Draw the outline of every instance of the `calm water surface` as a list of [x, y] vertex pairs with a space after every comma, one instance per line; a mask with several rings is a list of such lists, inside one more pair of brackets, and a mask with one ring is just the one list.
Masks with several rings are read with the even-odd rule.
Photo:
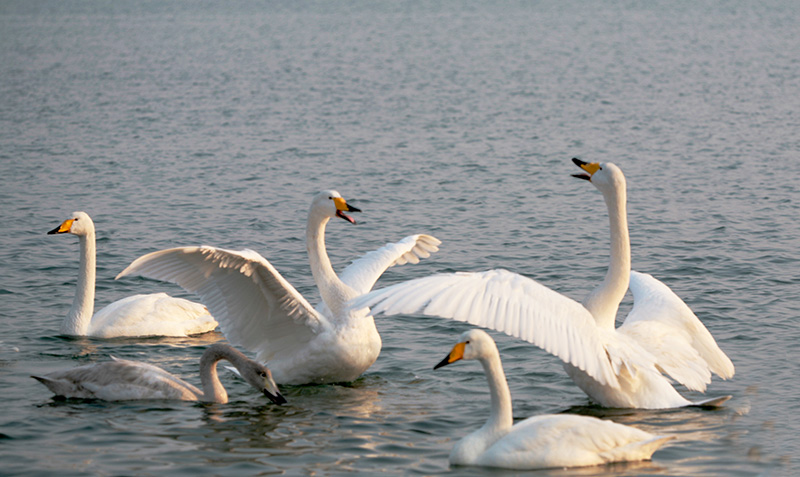
[[790, 475], [800, 472], [800, 332], [798, 328], [800, 161], [800, 8], [796, 2], [503, 2], [489, 6], [474, 2], [295, 2], [65, 2], [32, 0], [0, 2], [0, 189], [5, 225], [0, 236], [0, 398], [0, 473], [11, 474], [335, 474], [354, 473], [496, 475], [493, 470], [450, 468], [446, 459], [454, 441], [483, 424], [488, 412], [487, 389], [479, 365], [470, 362], [432, 372], [466, 325], [410, 315], [378, 319], [384, 347], [379, 360], [362, 378], [347, 386], [285, 387], [289, 405], [275, 407], [244, 384], [222, 373], [233, 400], [225, 405], [160, 402], [106, 403], [56, 400], [29, 375], [117, 357], [149, 361], [196, 383], [199, 357], [207, 344], [225, 339], [218, 332], [188, 339], [72, 339], [58, 336], [58, 328], [71, 303], [77, 275], [78, 247], [75, 237], [44, 235], [75, 209], [92, 214], [98, 230], [98, 307], [134, 293], [162, 290], [191, 298], [176, 286], [133, 278], [115, 282], [112, 278], [138, 255], [170, 246], [203, 244], [259, 250], [302, 292], [317, 300], [302, 239], [310, 196], [321, 188], [335, 188], [364, 211], [357, 227], [338, 220], [328, 227], [328, 248], [337, 270], [363, 253], [412, 233], [431, 233], [444, 242], [439, 253], [421, 264], [388, 270], [378, 286], [440, 271], [503, 267], [527, 275], [580, 300], [602, 279], [607, 265], [608, 219], [599, 191], [572, 177], [571, 157], [616, 162], [627, 173], [634, 268], [661, 278], [693, 308], [737, 366], [731, 381], [713, 380], [707, 395], [734, 395], [720, 410], [621, 411], [593, 408], [551, 355], [495, 332], [514, 398], [516, 419], [554, 411], [596, 415], [680, 438], [647, 463], [537, 472], [541, 475]]

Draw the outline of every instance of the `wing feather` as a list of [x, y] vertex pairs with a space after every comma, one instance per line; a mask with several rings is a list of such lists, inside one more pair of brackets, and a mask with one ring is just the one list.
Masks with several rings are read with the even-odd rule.
[[[580, 304], [526, 277], [501, 269], [469, 273], [440, 274], [412, 280], [377, 290], [353, 300], [351, 304], [354, 308], [371, 307], [372, 314], [422, 314], [447, 318], [497, 330], [532, 343], [586, 372], [601, 383], [618, 388], [619, 384], [604, 350], [604, 343], [596, 331], [597, 327], [590, 313]], [[518, 314], [509, 310], [519, 310]]]
[[380, 276], [389, 268], [395, 265], [402, 265], [407, 263], [418, 264], [420, 259], [429, 257], [431, 253], [438, 251], [438, 246], [442, 242], [430, 235], [419, 234], [409, 236], [395, 243], [390, 243], [376, 250], [369, 252], [352, 262], [349, 266], [345, 268], [340, 277], [343, 282], [358, 292], [359, 296], [370, 291]]
[[702, 391], [711, 380], [711, 371], [724, 379], [731, 378], [735, 372], [733, 363], [719, 347], [711, 334], [686, 304], [666, 285], [648, 274], [631, 271], [630, 288], [634, 296], [634, 306], [618, 331], [631, 337], [655, 356], [657, 366], [673, 378], [691, 389]]
[[138, 258], [116, 277], [139, 275], [155, 279], [173, 282], [187, 290], [200, 296], [201, 300], [220, 324], [221, 331], [232, 344], [241, 346], [255, 353], [260, 361], [268, 361], [277, 354], [299, 347], [312, 339], [325, 321], [324, 317], [316, 312], [300, 293], [262, 256], [251, 250], [233, 251], [207, 246], [174, 248], [151, 253]]

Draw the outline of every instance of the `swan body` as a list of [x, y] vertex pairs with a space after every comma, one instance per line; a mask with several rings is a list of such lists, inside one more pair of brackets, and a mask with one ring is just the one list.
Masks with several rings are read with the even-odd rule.
[[460, 341], [434, 369], [441, 367], [462, 359], [479, 361], [483, 367], [491, 392], [491, 410], [489, 418], [484, 426], [465, 437], [454, 446], [450, 455], [450, 464], [505, 468], [519, 470], [600, 465], [615, 462], [648, 460], [657, 449], [675, 437], [669, 436], [657, 436], [632, 427], [592, 417], [576, 415], [539, 415], [513, 424], [512, 403], [509, 389], [496, 345], [487, 333], [477, 328], [462, 334]]
[[383, 272], [394, 264], [415, 263], [438, 250], [439, 240], [427, 235], [413, 235], [366, 254], [347, 267], [340, 277], [336, 275], [326, 252], [324, 234], [327, 222], [334, 216], [356, 223], [345, 211], [360, 211], [348, 205], [337, 191], [322, 191], [315, 196], [309, 210], [306, 241], [311, 270], [322, 299], [316, 309], [262, 256], [251, 250], [235, 251], [206, 246], [177, 248], [150, 253], [135, 260], [118, 277], [135, 274], [176, 283], [187, 290], [198, 294], [219, 321], [221, 330], [229, 341], [256, 353], [259, 361], [268, 363], [278, 384], [297, 384], [348, 382], [356, 379], [375, 362], [381, 348], [381, 340], [372, 316], [365, 310], [352, 310], [347, 305], [348, 301], [369, 291]]
[[90, 364], [62, 371], [53, 372], [45, 376], [32, 376], [57, 395], [70, 398], [97, 399], [111, 401], [157, 399], [227, 403], [228, 396], [217, 375], [216, 367], [219, 360], [227, 360], [236, 368], [240, 376], [252, 386], [262, 392], [275, 403], [280, 404], [287, 402], [279, 391], [268, 368], [247, 358], [240, 352], [228, 345], [218, 343], [210, 346], [203, 354], [200, 360], [200, 373], [202, 390], [155, 366], [146, 363], [117, 359], [112, 357], [112, 361]]
[[185, 336], [207, 332], [216, 328], [217, 323], [204, 306], [184, 299], [171, 297], [164, 293], [134, 295], [114, 302], [94, 314], [94, 303], [96, 268], [96, 250], [95, 229], [92, 219], [84, 212], [74, 212], [71, 217], [47, 234], [59, 234], [68, 233], [78, 236], [80, 245], [80, 267], [77, 290], [72, 306], [61, 327], [61, 334], [73, 336], [89, 336], [102, 338], [156, 336]]
[[[705, 391], [713, 372], [726, 380], [734, 375], [734, 366], [708, 331], [684, 302], [665, 285], [650, 275], [630, 271], [630, 251], [625, 204], [625, 179], [620, 169], [613, 164], [590, 164], [577, 161], [590, 174], [578, 176], [592, 181], [603, 194], [608, 207], [611, 227], [611, 265], [602, 284], [581, 304], [530, 279], [505, 270], [495, 270], [473, 273], [441, 274], [412, 280], [381, 289], [354, 300], [352, 307], [370, 307], [373, 314], [422, 314], [454, 319], [497, 330], [533, 343], [563, 360], [566, 372], [593, 401], [607, 407], [659, 409], [693, 405], [718, 406], [731, 396], [691, 402], [677, 392], [665, 373], [691, 390]], [[619, 304], [629, 287], [634, 294], [634, 306], [621, 326], [615, 329], [615, 320]]]

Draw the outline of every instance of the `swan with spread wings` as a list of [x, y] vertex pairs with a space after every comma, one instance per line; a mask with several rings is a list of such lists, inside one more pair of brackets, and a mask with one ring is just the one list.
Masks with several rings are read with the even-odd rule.
[[438, 250], [439, 240], [429, 235], [411, 235], [396, 243], [390, 243], [355, 260], [337, 277], [326, 251], [324, 237], [326, 225], [331, 218], [338, 217], [355, 224], [354, 220], [344, 212], [361, 212], [346, 202], [337, 191], [327, 190], [315, 194], [308, 215], [306, 241], [311, 270], [322, 299], [316, 309], [262, 256], [251, 250], [233, 251], [208, 246], [175, 248], [151, 253], [138, 258], [117, 276], [137, 275], [173, 282], [198, 295], [219, 322], [222, 332], [229, 341], [255, 353], [259, 361], [267, 363], [277, 383], [284, 384], [334, 383], [355, 380], [374, 363], [381, 349], [381, 340], [372, 316], [365, 310], [353, 310], [346, 305], [348, 301], [368, 292], [386, 269], [396, 264], [415, 263]]
[[[734, 376], [734, 366], [702, 323], [682, 300], [664, 284], [650, 275], [631, 271], [631, 253], [627, 222], [625, 177], [619, 167], [611, 163], [590, 163], [573, 159], [585, 172], [575, 176], [589, 181], [601, 191], [608, 209], [611, 232], [611, 262], [605, 279], [581, 304], [524, 276], [505, 270], [440, 274], [408, 281], [374, 291], [353, 301], [352, 308], [370, 307], [373, 314], [421, 314], [454, 319], [497, 330], [530, 342], [561, 358], [567, 372], [574, 381], [592, 400], [606, 407], [633, 408], [669, 408], [693, 405], [717, 406], [731, 397], [726, 396], [693, 402], [683, 397], [664, 374], [668, 375], [691, 390], [704, 391], [714, 372], [725, 380]], [[619, 305], [629, 286], [634, 295], [634, 306], [620, 327], [614, 328]]]

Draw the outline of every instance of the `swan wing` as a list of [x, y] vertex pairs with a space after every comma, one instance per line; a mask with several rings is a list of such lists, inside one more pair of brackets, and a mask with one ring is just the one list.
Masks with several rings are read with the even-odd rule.
[[648, 274], [631, 271], [630, 288], [634, 297], [634, 305], [618, 331], [634, 338], [637, 342], [656, 356], [658, 367], [675, 379], [691, 389], [703, 391], [711, 378], [711, 371], [724, 379], [734, 376], [734, 367], [731, 361], [719, 347], [711, 334], [686, 304], [666, 285]]
[[380, 276], [389, 268], [395, 265], [403, 265], [407, 263], [417, 264], [421, 258], [426, 258], [437, 251], [441, 241], [430, 235], [419, 234], [409, 236], [395, 243], [390, 243], [376, 250], [367, 253], [354, 261], [344, 269], [340, 277], [343, 282], [355, 290], [361, 295], [370, 291]]
[[202, 301], [217, 320], [223, 333], [232, 344], [241, 346], [255, 353], [260, 361], [268, 361], [278, 354], [301, 347], [312, 339], [326, 322], [324, 317], [315, 311], [300, 293], [264, 258], [253, 250], [232, 251], [208, 246], [174, 248], [151, 253], [138, 258], [119, 274], [117, 278], [135, 274], [176, 283], [188, 291], [198, 294]]
[[602, 384], [618, 387], [618, 382], [604, 348], [604, 337], [600, 334], [592, 316], [581, 304], [524, 276], [501, 269], [482, 272], [463, 272], [451, 274], [440, 274], [404, 282], [374, 291], [350, 302], [354, 308], [370, 307], [373, 314], [421, 314], [452, 319], [499, 331], [532, 343], [587, 373]]

